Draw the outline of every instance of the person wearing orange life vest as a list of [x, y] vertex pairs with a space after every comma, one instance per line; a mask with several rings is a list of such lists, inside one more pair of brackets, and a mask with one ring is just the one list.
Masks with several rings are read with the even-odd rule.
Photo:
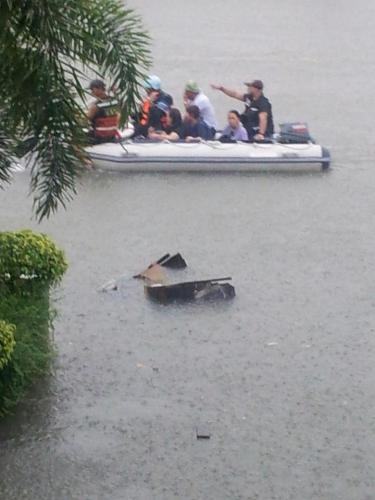
[[149, 75], [144, 82], [144, 86], [147, 95], [141, 105], [138, 117], [135, 126], [135, 131], [134, 136], [140, 136], [147, 137], [149, 126], [156, 130], [161, 130], [167, 119], [165, 108], [169, 111], [173, 103], [173, 98], [162, 90], [160, 78], [155, 75]]
[[97, 99], [89, 106], [87, 113], [87, 117], [91, 125], [89, 135], [94, 143], [112, 142], [116, 140], [118, 133], [118, 128], [120, 120], [119, 104], [118, 101], [115, 97], [110, 97], [106, 92], [105, 83], [101, 80], [97, 79], [92, 81], [89, 86], [92, 96]]

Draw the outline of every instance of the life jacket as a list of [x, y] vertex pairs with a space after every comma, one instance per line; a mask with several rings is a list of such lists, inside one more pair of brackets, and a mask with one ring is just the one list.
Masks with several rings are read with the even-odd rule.
[[143, 101], [140, 111], [139, 123], [144, 126], [148, 125], [150, 114], [151, 106], [151, 102], [148, 98]]
[[119, 123], [119, 104], [117, 100], [113, 98], [109, 98], [102, 101], [97, 101], [96, 106], [98, 110], [93, 120], [93, 125], [94, 133], [95, 137], [100, 138], [113, 138], [117, 136], [117, 134]]
[[[162, 91], [161, 90], [159, 96], [155, 102], [151, 102], [149, 98], [146, 98], [142, 103], [139, 114], [139, 119], [138, 123], [143, 126], [148, 126], [150, 120], [150, 116], [151, 108], [158, 105], [158, 102], [164, 102], [169, 109], [173, 105], [173, 100], [171, 96], [167, 94]], [[164, 112], [160, 120], [161, 124], [163, 128], [167, 126], [167, 118]]]

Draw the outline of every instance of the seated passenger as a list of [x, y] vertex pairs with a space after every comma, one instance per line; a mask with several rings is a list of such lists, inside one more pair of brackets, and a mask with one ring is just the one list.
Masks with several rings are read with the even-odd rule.
[[174, 108], [169, 109], [164, 109], [166, 105], [163, 103], [159, 103], [157, 106], [162, 109], [165, 113], [165, 118], [162, 124], [162, 128], [158, 129], [150, 126], [148, 133], [148, 138], [153, 140], [162, 141], [162, 140], [177, 141], [179, 140], [179, 132], [181, 127], [182, 121], [181, 113], [178, 109]]
[[201, 91], [196, 82], [189, 80], [185, 86], [184, 101], [186, 109], [189, 105], [194, 105], [198, 106], [202, 120], [213, 130], [214, 135], [217, 129], [217, 124], [214, 109], [208, 97]]
[[95, 97], [96, 99], [89, 107], [86, 115], [90, 123], [89, 135], [93, 143], [112, 142], [116, 140], [118, 133], [118, 128], [120, 120], [120, 112], [118, 100], [114, 97], [111, 97], [107, 94], [105, 85], [102, 80], [97, 79], [91, 81], [89, 88], [91, 91], [91, 95]]
[[202, 120], [198, 106], [192, 105], [187, 107], [183, 125], [182, 126], [180, 132], [180, 138], [188, 142], [193, 142], [199, 139], [212, 140], [214, 136], [213, 130]]
[[146, 138], [148, 134], [148, 130], [150, 126], [157, 129], [162, 127], [162, 123], [165, 118], [165, 113], [156, 105], [163, 103], [169, 108], [173, 105], [173, 101], [172, 97], [161, 89], [161, 83], [160, 78], [155, 75], [152, 75], [147, 78], [144, 85], [147, 95], [141, 105], [140, 111], [135, 126], [135, 136], [143, 135]]
[[228, 114], [228, 125], [223, 131], [221, 136], [219, 140], [222, 142], [231, 141], [248, 141], [248, 134], [245, 128], [242, 124], [239, 112], [235, 110], [231, 110]]

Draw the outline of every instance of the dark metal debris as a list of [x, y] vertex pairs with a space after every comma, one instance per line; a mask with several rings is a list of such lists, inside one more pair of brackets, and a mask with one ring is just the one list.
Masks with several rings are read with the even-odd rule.
[[196, 435], [197, 439], [210, 439], [211, 435], [209, 430], [206, 426], [202, 425], [198, 425], [196, 429]]

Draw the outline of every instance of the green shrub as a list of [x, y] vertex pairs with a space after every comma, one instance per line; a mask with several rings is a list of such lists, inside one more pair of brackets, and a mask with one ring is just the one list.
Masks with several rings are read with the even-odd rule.
[[4, 232], [0, 233], [0, 283], [9, 283], [14, 285], [27, 281], [37, 282], [52, 285], [59, 282], [67, 268], [67, 263], [64, 254], [47, 235], [35, 233], [30, 230], [25, 230], [16, 232]]
[[54, 352], [50, 340], [50, 331], [52, 315], [49, 303], [49, 287], [59, 282], [67, 268], [67, 264], [64, 254], [47, 235], [35, 233], [29, 230], [0, 233], [0, 391], [0, 417], [10, 412], [37, 378], [49, 372], [51, 358]]
[[19, 294], [7, 293], [2, 295], [0, 303], [0, 317], [4, 318], [7, 322], [16, 325], [14, 329], [14, 348], [9, 360], [0, 370], [0, 417], [6, 415], [24, 396], [29, 387], [40, 377], [50, 372], [50, 361], [54, 354], [50, 336], [51, 319], [52, 315], [49, 304], [48, 286], [34, 286], [32, 294]]
[[0, 319], [0, 370], [4, 368], [8, 363], [10, 359], [15, 346], [15, 338], [14, 336], [16, 328], [15, 325], [6, 322]]

